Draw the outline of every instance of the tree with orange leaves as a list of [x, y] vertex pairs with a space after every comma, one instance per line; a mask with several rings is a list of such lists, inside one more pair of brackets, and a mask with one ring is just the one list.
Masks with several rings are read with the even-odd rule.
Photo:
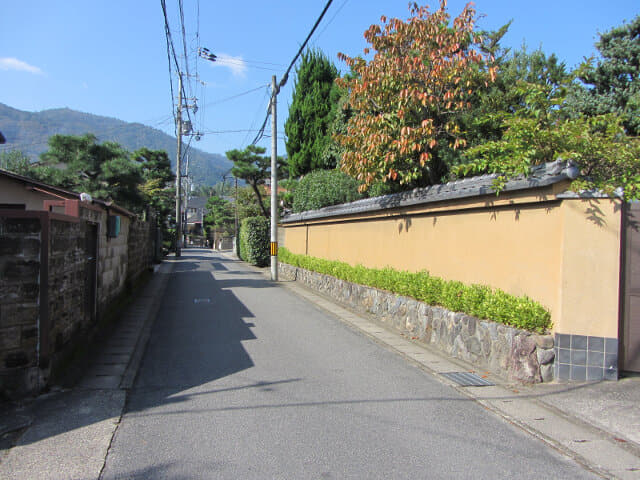
[[[411, 17], [406, 22], [396, 19], [381, 18], [382, 25], [373, 25], [363, 34], [375, 53], [371, 60], [339, 54], [339, 58], [347, 63], [355, 76], [337, 80], [349, 93], [349, 106], [354, 111], [348, 121], [346, 133], [336, 135], [336, 140], [344, 149], [341, 167], [347, 173], [361, 181], [361, 191], [375, 183], [390, 182], [409, 188], [439, 183], [448, 170], [447, 157], [451, 151], [466, 146], [466, 141], [458, 121], [461, 114], [469, 109], [474, 85], [487, 84], [496, 76], [490, 64], [491, 59], [478, 48], [481, 39], [475, 30], [475, 11], [469, 3], [451, 23], [445, 0], [440, 0], [440, 7], [431, 13], [428, 6], [410, 5]], [[367, 48], [363, 54], [368, 55], [371, 49]]]

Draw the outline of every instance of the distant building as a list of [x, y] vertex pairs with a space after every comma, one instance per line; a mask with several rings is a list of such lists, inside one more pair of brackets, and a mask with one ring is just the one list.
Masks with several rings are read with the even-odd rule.
[[204, 229], [204, 217], [207, 213], [206, 209], [207, 197], [196, 196], [189, 198], [186, 208], [186, 223], [185, 234], [187, 237], [187, 244], [192, 243], [202, 243], [205, 234]]

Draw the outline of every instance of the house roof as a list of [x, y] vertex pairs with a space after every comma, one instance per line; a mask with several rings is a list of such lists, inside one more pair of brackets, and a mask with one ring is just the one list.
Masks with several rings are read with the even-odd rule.
[[[69, 199], [80, 199], [81, 193], [79, 193], [54, 186], [2, 169], [0, 169], [0, 176], [5, 177], [24, 184], [26, 187], [30, 187], [38, 190], [44, 193], [48, 193], [55, 197], [61, 197]], [[110, 201], [93, 198], [92, 203], [129, 217], [135, 217], [136, 215], [128, 210]]]
[[[293, 223], [307, 220], [370, 212], [391, 208], [404, 207], [490, 194], [495, 194], [494, 181], [498, 178], [499, 174], [489, 174], [460, 180], [399, 193], [364, 199], [349, 203], [287, 215], [281, 219], [281, 223]], [[508, 181], [502, 191], [513, 191], [544, 187], [567, 180], [575, 179], [579, 173], [578, 169], [570, 162], [557, 161], [533, 167], [531, 175], [525, 178], [519, 177]]]
[[196, 208], [203, 209], [206, 205], [207, 201], [207, 197], [199, 196], [196, 196], [189, 198], [187, 204], [187, 208]]

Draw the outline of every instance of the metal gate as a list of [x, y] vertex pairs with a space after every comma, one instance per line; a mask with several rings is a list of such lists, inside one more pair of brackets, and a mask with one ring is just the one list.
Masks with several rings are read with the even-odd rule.
[[624, 217], [625, 229], [624, 276], [623, 314], [621, 330], [622, 338], [620, 356], [622, 370], [640, 372], [640, 203], [634, 202], [626, 204]]

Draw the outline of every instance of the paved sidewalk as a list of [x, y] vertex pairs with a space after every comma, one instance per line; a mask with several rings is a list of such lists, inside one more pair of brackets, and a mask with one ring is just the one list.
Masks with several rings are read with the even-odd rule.
[[[528, 387], [512, 384], [492, 375], [486, 377], [496, 385], [481, 387], [461, 387], [440, 373], [474, 371], [473, 367], [410, 340], [398, 333], [386, 329], [372, 320], [345, 309], [294, 282], [280, 282], [281, 287], [289, 289], [332, 314], [381, 345], [402, 355], [411, 362], [508, 421], [522, 428], [605, 478], [640, 479], [640, 377], [627, 378], [617, 382], [604, 382], [593, 384], [553, 384]], [[99, 353], [88, 373], [74, 390], [54, 392], [40, 397], [29, 404], [0, 411], [0, 440], [0, 479], [98, 479], [126, 401], [127, 391], [132, 385], [156, 314], [173, 264], [170, 259], [163, 263], [151, 281], [126, 312], [115, 333]], [[6, 443], [15, 439], [18, 443], [8, 450]]]

